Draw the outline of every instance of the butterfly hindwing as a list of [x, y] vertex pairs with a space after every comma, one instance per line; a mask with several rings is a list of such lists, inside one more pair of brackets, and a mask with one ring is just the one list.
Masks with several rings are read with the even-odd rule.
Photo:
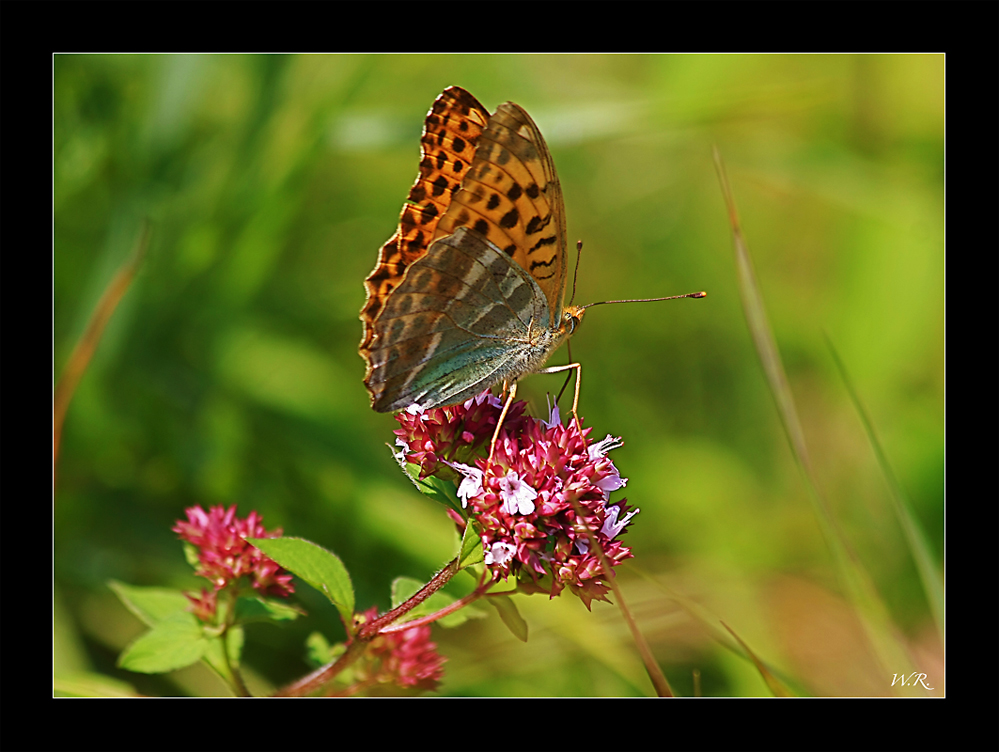
[[548, 320], [547, 302], [534, 279], [493, 245], [465, 227], [458, 232], [435, 242], [426, 256], [413, 263], [376, 323], [376, 345], [370, 354], [371, 372], [368, 382], [376, 410], [387, 411], [417, 403], [425, 407], [464, 401], [487, 387], [480, 385], [485, 379], [491, 385], [519, 366], [531, 352], [531, 323]]

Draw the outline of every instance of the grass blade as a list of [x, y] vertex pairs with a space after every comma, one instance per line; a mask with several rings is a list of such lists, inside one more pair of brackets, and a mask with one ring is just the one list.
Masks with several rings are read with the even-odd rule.
[[812, 506], [825, 540], [831, 551], [848, 596], [856, 610], [886, 679], [893, 673], [912, 671], [911, 661], [899, 640], [888, 611], [865, 570], [832, 515], [818, 485], [792, 395], [772, 330], [769, 323], [747, 245], [744, 240], [734, 201], [720, 154], [715, 147], [714, 158], [732, 228], [737, 271], [744, 312], [757, 353], [762, 365], [793, 455], [805, 480]]
[[64, 419], [76, 388], [85, 372], [112, 315], [132, 282], [147, 249], [150, 235], [150, 224], [146, 221], [132, 253], [115, 275], [102, 294], [55, 387], [53, 406], [53, 472], [57, 461]]
[[944, 632], [944, 594], [941, 574], [923, 530], [912, 512], [912, 504], [895, 475], [874, 429], [873, 424], [830, 338], [825, 334], [826, 342], [863, 425], [889, 487], [895, 513], [915, 562], [936, 626], [938, 634], [942, 641]]

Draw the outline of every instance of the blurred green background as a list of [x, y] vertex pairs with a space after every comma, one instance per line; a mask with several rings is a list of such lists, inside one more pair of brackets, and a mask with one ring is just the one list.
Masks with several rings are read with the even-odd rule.
[[[54, 60], [54, 354], [57, 379], [103, 290], [134, 247], [145, 217], [153, 223], [149, 253], [101, 341], [66, 416], [55, 496], [55, 670], [104, 672], [148, 694], [220, 694], [225, 688], [202, 666], [156, 678], [116, 670], [114, 658], [143, 628], [106, 587], [110, 577], [138, 585], [200, 588], [170, 527], [188, 505], [231, 505], [337, 552], [353, 575], [359, 609], [388, 606], [390, 581], [399, 574], [425, 580], [453, 555], [453, 531], [441, 508], [416, 493], [389, 456], [394, 419], [369, 410], [358, 346], [363, 284], [416, 176], [424, 114], [446, 85], [464, 86], [490, 109], [509, 99], [527, 108], [544, 133], [560, 172], [571, 242], [585, 240], [576, 302], [709, 291], [707, 299], [594, 308], [573, 340], [573, 357], [584, 364], [580, 413], [598, 438], [610, 432], [626, 441], [612, 456], [628, 484], [625, 495], [642, 510], [625, 537], [636, 557], [622, 569], [621, 585], [669, 680], [680, 694], [693, 694], [692, 671], [699, 670], [704, 695], [766, 695], [766, 687], [750, 663], [723, 648], [662, 589], [683, 594], [723, 620], [802, 692], [823, 695], [887, 694], [891, 679], [877, 668], [839, 584], [750, 340], [736, 284], [731, 234], [712, 159], [715, 144], [725, 160], [747, 241], [823, 490], [920, 669], [943, 688], [941, 650], [921, 587], [891, 507], [884, 477], [822, 337], [827, 331], [849, 370], [939, 560], [943, 545], [943, 282], [944, 68], [942, 55], [57, 55]], [[597, 603], [590, 615], [577, 599], [518, 598], [532, 635], [527, 645], [516, 640], [487, 606], [487, 618], [433, 634], [448, 662], [442, 695], [647, 695], [652, 691], [617, 608]], [[296, 597], [311, 615], [286, 629], [249, 627], [245, 660], [252, 689], [263, 691], [306, 673], [303, 641], [312, 630], [343, 639], [336, 611], [301, 583]], [[534, 375], [519, 386], [538, 416], [561, 377]]]

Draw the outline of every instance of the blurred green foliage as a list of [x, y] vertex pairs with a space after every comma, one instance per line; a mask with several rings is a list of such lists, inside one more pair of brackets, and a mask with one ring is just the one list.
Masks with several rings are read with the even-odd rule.
[[[417, 169], [422, 117], [446, 85], [463, 85], [489, 108], [510, 99], [530, 111], [553, 151], [565, 195], [570, 240], [585, 240], [576, 302], [708, 291], [708, 299], [594, 308], [572, 342], [573, 357], [584, 364], [580, 413], [598, 438], [613, 432], [627, 443], [613, 455], [641, 512], [626, 536], [639, 568], [710, 609], [803, 691], [819, 694], [883, 694], [892, 679], [870, 674], [747, 333], [735, 280], [731, 236], [710, 152], [716, 144], [724, 158], [776, 337], [824, 492], [924, 671], [933, 671], [939, 654], [923, 593], [890, 506], [886, 483], [821, 336], [826, 330], [848, 368], [919, 519], [941, 555], [943, 532], [943, 57], [939, 55], [59, 55], [54, 58], [55, 358], [57, 379], [99, 296], [135, 245], [145, 217], [153, 224], [149, 255], [107, 330], [69, 409], [63, 436], [55, 504], [56, 672], [102, 671], [151, 694], [217, 693], [221, 686], [202, 668], [151, 678], [116, 670], [114, 657], [143, 627], [116, 601], [106, 582], [198, 588], [171, 527], [187, 505], [232, 505], [336, 552], [351, 572], [360, 608], [389, 606], [391, 580], [400, 574], [426, 581], [455, 551], [456, 539], [443, 511], [413, 490], [389, 455], [394, 420], [369, 410], [357, 348], [363, 280], [392, 231]], [[651, 691], [617, 610], [600, 604], [591, 615], [573, 598], [519, 600], [532, 635], [525, 646], [492, 616], [434, 636], [449, 661], [442, 693], [469, 695], [632, 695]], [[662, 591], [624, 571], [621, 583], [668, 677], [680, 693], [692, 693], [691, 670], [700, 668], [705, 695], [767, 694], [752, 665], [718, 647]], [[303, 675], [308, 632], [344, 638], [335, 610], [301, 584], [297, 593], [310, 616], [282, 630], [248, 628], [246, 663], [259, 691]], [[538, 415], [562, 378], [536, 375], [520, 383]]]

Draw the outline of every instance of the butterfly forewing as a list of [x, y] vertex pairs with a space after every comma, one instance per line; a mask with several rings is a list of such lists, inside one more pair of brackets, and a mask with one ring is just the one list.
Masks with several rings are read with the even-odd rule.
[[426, 117], [421, 142], [421, 159], [419, 173], [403, 207], [398, 230], [381, 248], [376, 266], [365, 281], [367, 300], [360, 314], [364, 329], [360, 347], [362, 351], [370, 345], [374, 334], [373, 323], [409, 265], [424, 255], [433, 239], [439, 220], [446, 212], [454, 193], [458, 191], [472, 161], [478, 140], [489, 119], [489, 113], [470, 93], [457, 87], [449, 87], [436, 99]]
[[488, 121], [489, 113], [470, 93], [452, 86], [438, 97], [427, 116], [421, 141], [421, 154], [420, 173], [407, 198], [409, 204], [403, 208], [400, 224], [401, 238], [400, 247], [405, 255], [413, 260], [423, 255], [434, 238], [437, 225], [450, 206], [453, 195], [458, 191], [474, 157], [479, 138]]
[[560, 319], [565, 282], [566, 250], [563, 199], [551, 156], [540, 132], [528, 114], [516, 104], [508, 103], [499, 106], [480, 137], [471, 168], [436, 230], [437, 237], [452, 233], [460, 226], [470, 227], [511, 257], [537, 281], [548, 302], [551, 319], [548, 326], [557, 326]]

